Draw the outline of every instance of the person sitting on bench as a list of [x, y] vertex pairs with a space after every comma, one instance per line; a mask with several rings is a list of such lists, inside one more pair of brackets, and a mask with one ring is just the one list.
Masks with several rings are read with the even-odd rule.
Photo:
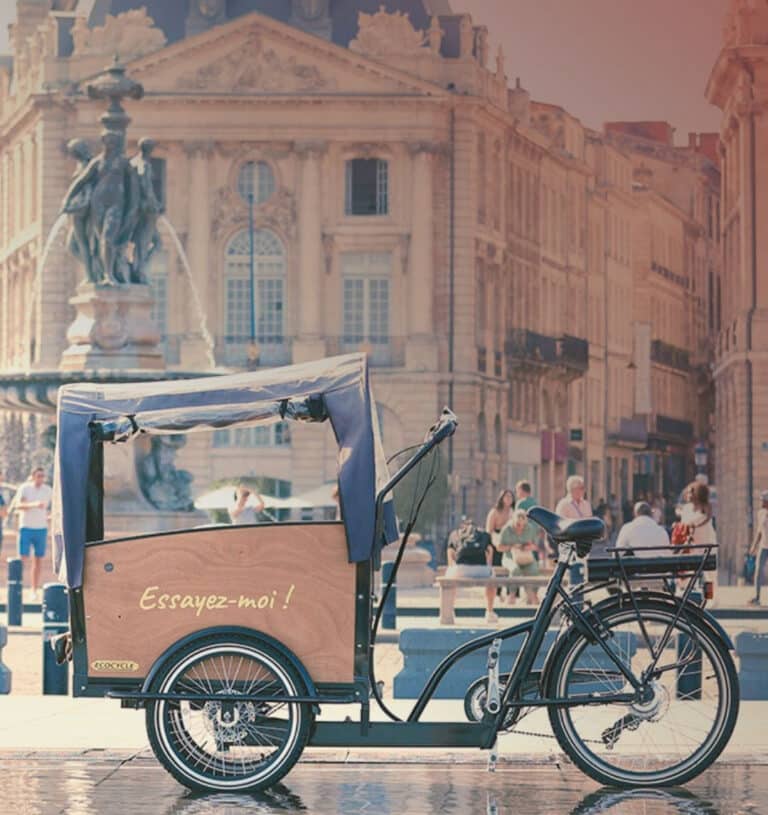
[[[493, 552], [490, 535], [477, 527], [469, 517], [462, 516], [460, 526], [449, 535], [447, 553], [448, 566], [444, 576], [451, 577], [491, 578], [493, 574], [492, 564]], [[485, 622], [490, 623], [498, 622], [498, 617], [494, 611], [494, 601], [496, 590], [494, 586], [485, 586], [486, 610]]]

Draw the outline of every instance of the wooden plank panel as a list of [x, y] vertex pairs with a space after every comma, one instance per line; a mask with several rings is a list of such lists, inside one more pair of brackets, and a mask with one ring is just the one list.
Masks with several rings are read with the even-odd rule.
[[350, 682], [353, 678], [354, 638], [355, 565], [348, 563], [344, 526], [340, 524], [286, 524], [220, 527], [117, 541], [86, 548], [84, 587], [89, 677], [143, 678], [163, 651], [186, 635], [205, 628], [222, 625], [243, 626], [267, 633], [294, 651], [316, 682]]

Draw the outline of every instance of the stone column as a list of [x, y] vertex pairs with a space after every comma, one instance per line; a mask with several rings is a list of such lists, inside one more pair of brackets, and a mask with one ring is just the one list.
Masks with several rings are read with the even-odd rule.
[[299, 264], [298, 287], [294, 294], [297, 307], [294, 312], [297, 316], [293, 349], [293, 361], [298, 362], [324, 357], [326, 350], [322, 324], [324, 257], [322, 229], [321, 160], [327, 149], [327, 142], [312, 141], [297, 143], [294, 148], [301, 161], [300, 178], [300, 198], [298, 210], [299, 226]]
[[[180, 280], [180, 286], [187, 289], [184, 300], [191, 305], [194, 301], [190, 286], [195, 286], [198, 297], [204, 308], [215, 300], [208, 291], [210, 276], [209, 252], [211, 231], [210, 210], [209, 163], [213, 154], [214, 145], [211, 141], [187, 142], [184, 147], [188, 159], [189, 187], [188, 234], [186, 252], [191, 269], [191, 280], [185, 271]], [[199, 317], [193, 308], [188, 308], [186, 318], [186, 327], [190, 337], [184, 341], [181, 351], [181, 364], [185, 369], [202, 370], [210, 367], [201, 330]], [[208, 325], [219, 323], [208, 318]]]
[[434, 225], [433, 177], [434, 169], [434, 156], [438, 150], [438, 145], [419, 142], [408, 146], [413, 161], [411, 235], [406, 264], [408, 309], [407, 326], [408, 340], [406, 348], [406, 366], [410, 369], [426, 368], [434, 370], [437, 362], [434, 332], [434, 257], [433, 243]]

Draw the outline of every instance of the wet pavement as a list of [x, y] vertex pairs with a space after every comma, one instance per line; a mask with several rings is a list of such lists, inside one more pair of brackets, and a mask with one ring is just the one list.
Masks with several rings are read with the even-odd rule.
[[263, 795], [193, 794], [181, 787], [147, 754], [0, 754], [3, 789], [0, 811], [17, 815], [139, 815], [189, 815], [305, 812], [314, 815], [350, 815], [360, 813], [403, 815], [587, 815], [610, 813], [617, 815], [757, 815], [768, 812], [768, 765], [719, 763], [686, 787], [663, 791], [624, 791], [601, 789], [570, 765], [505, 762], [491, 775], [479, 762], [451, 764], [443, 761], [396, 763], [359, 760], [353, 763], [304, 761], [295, 767], [278, 787]]

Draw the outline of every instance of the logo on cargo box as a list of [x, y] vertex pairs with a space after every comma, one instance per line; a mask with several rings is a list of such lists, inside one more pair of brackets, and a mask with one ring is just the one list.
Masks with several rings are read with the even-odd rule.
[[123, 672], [134, 672], [139, 670], [139, 663], [129, 660], [96, 660], [91, 663], [91, 668], [96, 671]]

